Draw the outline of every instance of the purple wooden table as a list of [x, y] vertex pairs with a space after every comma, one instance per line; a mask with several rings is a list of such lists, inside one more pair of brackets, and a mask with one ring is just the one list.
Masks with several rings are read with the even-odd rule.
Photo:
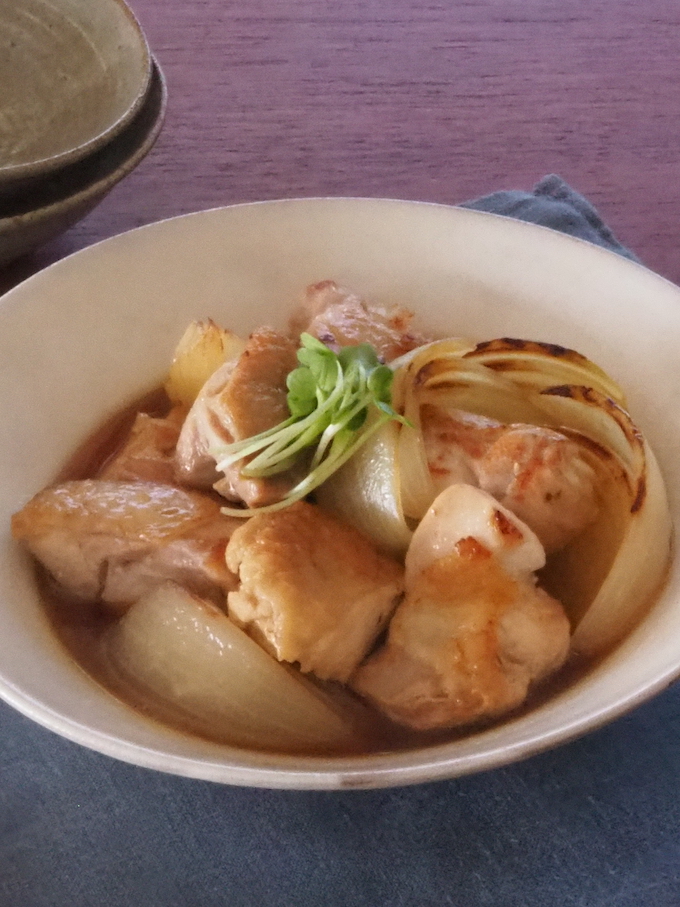
[[502, 188], [530, 189], [543, 174], [555, 172], [590, 199], [621, 240], [651, 268], [679, 284], [680, 128], [677, 52], [680, 41], [680, 4], [673, 0], [346, 0], [131, 0], [169, 83], [169, 107], [165, 127], [152, 153], [86, 219], [30, 257], [0, 272], [0, 291], [70, 252], [132, 227], [193, 210], [258, 199], [318, 195], [388, 196], [454, 204]]

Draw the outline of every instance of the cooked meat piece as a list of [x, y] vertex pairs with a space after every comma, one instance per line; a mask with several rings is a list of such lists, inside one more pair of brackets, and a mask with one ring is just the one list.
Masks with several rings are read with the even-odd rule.
[[201, 488], [213, 487], [227, 499], [244, 502], [253, 508], [280, 500], [297, 480], [290, 472], [259, 479], [241, 477], [239, 463], [228, 469], [226, 475], [217, 472], [211, 448], [251, 437], [276, 425], [288, 417], [286, 377], [297, 364], [296, 354], [297, 346], [292, 340], [269, 328], [260, 328], [252, 334], [243, 353], [235, 360], [228, 361], [207, 381], [189, 412], [181, 431], [177, 446], [175, 466], [177, 478], [184, 484]]
[[321, 679], [345, 681], [365, 656], [386, 624], [402, 591], [404, 569], [399, 563], [379, 554], [365, 537], [312, 504], [299, 502], [281, 510], [253, 516], [234, 533], [227, 548], [227, 566], [240, 577], [240, 587], [228, 596], [229, 615], [279, 660], [299, 664], [303, 672], [311, 672]]
[[394, 721], [420, 731], [453, 727], [496, 717], [522, 704], [531, 685], [555, 671], [564, 663], [569, 650], [570, 626], [561, 604], [535, 585], [532, 571], [543, 565], [544, 556], [533, 533], [508, 511], [498, 506], [488, 494], [470, 486], [458, 485], [444, 491], [418, 527], [407, 556], [406, 595], [391, 620], [386, 643], [360, 667], [350, 681], [353, 688]]
[[104, 466], [97, 476], [102, 479], [122, 481], [146, 481], [164, 484], [174, 484], [174, 461], [175, 449], [186, 411], [176, 406], [165, 418], [154, 417], [144, 413], [138, 413], [127, 438], [122, 446]]
[[500, 561], [502, 567], [512, 575], [525, 578], [544, 567], [546, 559], [544, 550], [536, 534], [507, 508], [500, 504], [488, 493], [468, 484], [457, 484], [450, 486], [439, 494], [418, 525], [412, 537], [406, 556], [406, 584], [408, 589], [420, 573], [434, 561], [453, 553], [461, 539], [474, 538]]
[[421, 421], [429, 468], [437, 489], [441, 490], [452, 483], [469, 482], [489, 492], [535, 531], [548, 553], [559, 550], [586, 528], [596, 517], [599, 509], [596, 487], [596, 475], [577, 442], [556, 431], [533, 425], [508, 425], [469, 413], [445, 410], [428, 404], [421, 408]]
[[532, 527], [549, 553], [561, 549], [595, 519], [599, 510], [596, 486], [597, 481], [594, 469], [586, 462], [578, 445], [558, 432], [533, 426], [510, 426], [475, 465], [480, 487], [488, 491]]
[[221, 477], [216, 468], [216, 462], [209, 452], [210, 445], [228, 443], [234, 440], [221, 423], [215, 410], [219, 408], [220, 394], [228, 384], [234, 370], [235, 362], [230, 360], [224, 363], [206, 382], [196, 398], [182, 426], [176, 447], [174, 465], [175, 476], [181, 483], [201, 489], [210, 489]]
[[456, 727], [499, 716], [523, 703], [531, 684], [558, 670], [567, 656], [569, 645], [569, 624], [560, 604], [528, 580], [513, 578], [483, 545], [462, 539], [455, 552], [431, 564], [418, 578], [390, 622], [387, 642], [358, 669], [351, 681], [352, 687], [395, 722], [420, 730]]
[[430, 471], [438, 488], [442, 490], [453, 482], [458, 480], [459, 470], [464, 470], [470, 481], [475, 484], [473, 464], [482, 458], [491, 445], [501, 436], [505, 429], [503, 423], [479, 415], [458, 410], [449, 410], [430, 404], [424, 404], [420, 410], [421, 423]]
[[291, 330], [296, 337], [304, 331], [314, 336], [336, 351], [343, 346], [367, 343], [372, 345], [383, 362], [388, 362], [423, 344], [427, 340], [410, 332], [413, 313], [397, 306], [385, 306], [369, 305], [354, 293], [339, 286], [331, 280], [326, 280], [308, 287], [302, 305], [291, 321]]
[[235, 587], [235, 578], [226, 567], [224, 556], [227, 541], [238, 522], [222, 515], [218, 504], [207, 495], [166, 485], [142, 482], [132, 483], [88, 479], [63, 483], [41, 491], [11, 520], [14, 537], [23, 542], [66, 592], [76, 599], [93, 602], [100, 600], [119, 612], [162, 581], [172, 580], [198, 594], [223, 603], [227, 591]]

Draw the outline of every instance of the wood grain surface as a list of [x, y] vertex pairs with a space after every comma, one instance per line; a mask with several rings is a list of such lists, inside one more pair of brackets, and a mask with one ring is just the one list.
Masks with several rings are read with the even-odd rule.
[[58, 239], [0, 272], [0, 291], [71, 252], [132, 227], [186, 212], [249, 200], [318, 195], [386, 196], [454, 204], [502, 188], [530, 189], [545, 173], [556, 173], [589, 198], [620, 239], [651, 268], [680, 284], [680, 93], [678, 75], [680, 5], [676, 0], [283, 0], [131, 0], [168, 82], [169, 102], [166, 124], [153, 151], [91, 214]]

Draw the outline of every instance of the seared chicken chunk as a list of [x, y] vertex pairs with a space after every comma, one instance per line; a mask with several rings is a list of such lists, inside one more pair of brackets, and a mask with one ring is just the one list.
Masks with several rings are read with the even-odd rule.
[[503, 568], [513, 576], [529, 576], [546, 565], [545, 552], [536, 534], [490, 495], [469, 484], [456, 484], [449, 487], [436, 498], [414, 532], [406, 556], [406, 584], [409, 589], [417, 579], [418, 575], [434, 561], [452, 553], [461, 539], [473, 538], [491, 552], [500, 562]]
[[181, 427], [186, 413], [184, 409], [176, 407], [165, 418], [155, 417], [143, 412], [138, 413], [127, 438], [122, 446], [103, 467], [98, 477], [104, 479], [123, 481], [146, 481], [164, 484], [173, 484], [175, 480], [174, 473], [174, 454]]
[[331, 280], [326, 280], [308, 287], [301, 307], [292, 319], [291, 329], [297, 336], [304, 331], [312, 335], [337, 352], [340, 347], [368, 343], [372, 345], [383, 362], [388, 362], [413, 349], [425, 342], [424, 338], [416, 336], [411, 330], [412, 313], [400, 307], [369, 305], [354, 293], [339, 286]]
[[211, 452], [212, 448], [251, 437], [276, 425], [288, 417], [286, 377], [297, 365], [296, 353], [297, 345], [290, 339], [269, 328], [260, 328], [252, 334], [243, 353], [234, 360], [229, 360], [208, 379], [190, 410], [182, 428], [176, 450], [176, 475], [185, 484], [201, 488], [213, 487], [228, 500], [242, 501], [253, 508], [280, 500], [296, 481], [289, 472], [266, 478], [245, 478], [240, 473], [240, 465], [236, 464], [223, 474], [217, 472], [215, 459]]
[[192, 405], [184, 422], [177, 441], [174, 459], [174, 474], [179, 482], [200, 489], [211, 489], [214, 483], [219, 480], [220, 475], [217, 471], [215, 458], [209, 452], [211, 445], [218, 443], [228, 443], [233, 440], [221, 423], [214, 411], [219, 405], [220, 394], [228, 384], [234, 370], [235, 362], [230, 360], [219, 367], [205, 383]]
[[223, 603], [227, 591], [235, 587], [235, 578], [226, 567], [224, 556], [227, 541], [238, 522], [222, 515], [218, 504], [207, 495], [166, 485], [142, 482], [132, 483], [98, 480], [68, 481], [41, 491], [11, 520], [14, 537], [25, 542], [31, 552], [71, 597], [90, 602], [101, 601], [121, 612], [134, 601], [163, 581], [172, 580], [198, 594]]
[[480, 487], [486, 490], [532, 527], [542, 542], [548, 553], [559, 550], [595, 519], [599, 510], [596, 489], [596, 475], [594, 469], [586, 462], [578, 445], [559, 433], [545, 428], [526, 425], [509, 426], [476, 465]]
[[299, 664], [302, 671], [314, 673], [319, 678], [345, 682], [371, 648], [393, 611], [403, 587], [403, 566], [378, 553], [368, 539], [312, 504], [299, 502], [285, 509], [266, 514], [256, 514], [235, 531], [227, 547], [227, 565], [240, 579], [240, 587], [228, 596], [229, 615], [279, 660]]
[[491, 419], [459, 411], [447, 412], [437, 406], [425, 405], [421, 411], [424, 442], [431, 474], [439, 490], [458, 482], [469, 482], [487, 491], [530, 526], [538, 536], [548, 553], [560, 550], [596, 518], [599, 508], [596, 490], [596, 474], [577, 443], [557, 431], [534, 425], [506, 425]]
[[458, 550], [428, 567], [408, 594], [390, 623], [388, 643], [359, 668], [351, 682], [354, 689], [396, 722], [420, 730], [454, 727], [501, 715], [524, 702], [530, 684], [560, 668], [568, 652], [569, 626], [560, 604], [531, 583], [513, 579], [483, 545], [459, 543]]
[[[531, 531], [480, 489], [460, 484], [445, 491], [425, 517], [414, 535], [415, 548], [407, 554], [406, 595], [391, 620], [386, 643], [365, 661], [349, 681], [355, 690], [397, 723], [419, 730], [449, 728], [496, 717], [522, 704], [530, 687], [562, 666], [569, 652], [570, 626], [561, 604], [537, 587], [531, 570], [541, 566], [542, 554]], [[456, 525], [450, 530], [443, 524], [450, 520]]]

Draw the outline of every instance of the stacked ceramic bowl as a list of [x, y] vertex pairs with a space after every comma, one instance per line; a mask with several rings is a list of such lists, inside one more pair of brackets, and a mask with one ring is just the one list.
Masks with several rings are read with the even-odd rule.
[[162, 126], [166, 103], [166, 87], [162, 73], [150, 50], [141, 26], [128, 6], [121, 0], [0, 0], [0, 267], [64, 231], [96, 206], [115, 184], [131, 172], [151, 148]]

